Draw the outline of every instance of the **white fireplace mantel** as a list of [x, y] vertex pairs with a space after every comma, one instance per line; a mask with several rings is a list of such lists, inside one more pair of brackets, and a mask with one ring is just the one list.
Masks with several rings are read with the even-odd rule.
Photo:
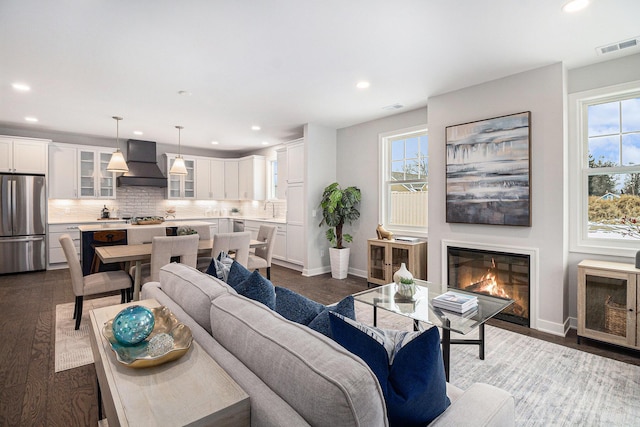
[[448, 269], [447, 260], [447, 253], [448, 247], [455, 247], [488, 251], [510, 253], [524, 255], [528, 255], [530, 262], [530, 296], [529, 300], [530, 306], [530, 327], [537, 330], [538, 316], [538, 289], [539, 285], [538, 280], [538, 268], [539, 248], [533, 248], [504, 245], [480, 243], [476, 243], [443, 239], [441, 249], [441, 260], [442, 264], [441, 271], [441, 283], [448, 285], [447, 282], [447, 273]]

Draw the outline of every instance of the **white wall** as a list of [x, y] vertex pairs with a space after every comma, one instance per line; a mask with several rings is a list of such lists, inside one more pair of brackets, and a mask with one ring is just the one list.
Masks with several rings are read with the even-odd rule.
[[344, 230], [352, 235], [354, 240], [351, 245], [350, 268], [349, 273], [363, 277], [367, 277], [367, 239], [376, 237], [376, 229], [379, 219], [379, 177], [378, 150], [378, 134], [426, 124], [427, 120], [427, 108], [418, 109], [341, 129], [337, 133], [338, 142], [337, 165], [337, 180], [343, 187], [356, 186], [362, 191], [362, 201], [360, 205], [361, 218], [352, 227], [346, 226]]
[[336, 181], [336, 130], [316, 124], [305, 124], [304, 129], [305, 157], [305, 199], [307, 203], [305, 210], [305, 219], [306, 257], [303, 275], [314, 275], [330, 271], [328, 251], [329, 244], [325, 236], [326, 227], [318, 227], [322, 216], [319, 207], [320, 202], [323, 191], [326, 186]]
[[[537, 329], [564, 335], [567, 316], [565, 268], [566, 263], [565, 218], [564, 212], [566, 187], [565, 166], [565, 127], [564, 123], [565, 73], [563, 65], [559, 63], [434, 97], [428, 99], [429, 157], [430, 161], [429, 180], [430, 199], [429, 212], [428, 279], [435, 282], [443, 281], [441, 245], [443, 239], [474, 243], [535, 248], [539, 249], [539, 277]], [[447, 224], [445, 214], [445, 127], [524, 111], [531, 111], [531, 191], [532, 227], [518, 227], [460, 224]]]

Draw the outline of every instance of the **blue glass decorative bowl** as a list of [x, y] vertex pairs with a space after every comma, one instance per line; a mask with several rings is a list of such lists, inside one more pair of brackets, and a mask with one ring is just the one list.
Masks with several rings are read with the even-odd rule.
[[134, 345], [141, 342], [147, 338], [153, 330], [155, 325], [155, 319], [152, 311], [145, 307], [138, 305], [134, 305], [124, 309], [117, 314], [113, 321], [112, 328], [115, 339], [120, 343], [124, 345]]

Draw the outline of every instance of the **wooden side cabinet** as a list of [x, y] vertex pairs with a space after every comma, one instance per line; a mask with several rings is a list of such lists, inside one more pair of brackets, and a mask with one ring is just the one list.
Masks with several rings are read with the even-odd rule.
[[578, 264], [578, 287], [577, 304], [578, 326], [578, 343], [584, 337], [640, 350], [640, 340], [638, 334], [638, 290], [640, 271], [631, 264], [589, 260], [585, 260]]
[[416, 279], [426, 280], [427, 274], [427, 241], [408, 242], [393, 240], [381, 240], [373, 238], [368, 240], [368, 284], [384, 285], [393, 282], [393, 275], [400, 267], [403, 262]]

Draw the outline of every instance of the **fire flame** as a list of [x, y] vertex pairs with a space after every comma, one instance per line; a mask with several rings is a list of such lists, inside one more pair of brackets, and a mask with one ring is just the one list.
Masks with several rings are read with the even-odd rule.
[[483, 284], [477, 288], [477, 291], [504, 298], [511, 298], [505, 291], [502, 287], [499, 286], [497, 282], [496, 277], [493, 273], [489, 272], [481, 278], [479, 283]]

